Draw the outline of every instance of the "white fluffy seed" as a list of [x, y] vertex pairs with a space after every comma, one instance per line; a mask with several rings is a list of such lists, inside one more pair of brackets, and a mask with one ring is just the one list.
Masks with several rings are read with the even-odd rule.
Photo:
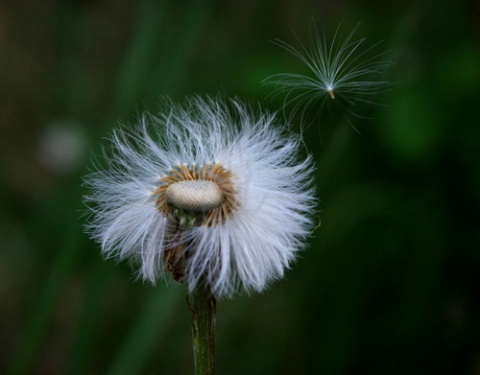
[[166, 199], [169, 204], [179, 209], [190, 211], [201, 211], [203, 212], [212, 210], [220, 206], [223, 200], [223, 195], [221, 190], [215, 182], [200, 180], [186, 180], [184, 181], [180, 181], [169, 186], [166, 190]]

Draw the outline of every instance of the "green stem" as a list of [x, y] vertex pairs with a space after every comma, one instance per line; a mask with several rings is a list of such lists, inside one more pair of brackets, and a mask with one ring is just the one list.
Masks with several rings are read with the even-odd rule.
[[215, 325], [216, 301], [209, 288], [204, 286], [199, 286], [189, 295], [188, 300], [190, 308], [192, 312], [192, 339], [195, 370], [195, 375], [215, 375]]

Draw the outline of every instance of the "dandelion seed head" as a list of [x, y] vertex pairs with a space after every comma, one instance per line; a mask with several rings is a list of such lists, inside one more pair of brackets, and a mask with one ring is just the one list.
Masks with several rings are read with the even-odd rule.
[[301, 139], [278, 123], [275, 115], [256, 110], [236, 99], [190, 97], [182, 104], [168, 103], [168, 109], [158, 116], [144, 115], [138, 125], [128, 129], [124, 127], [116, 130], [112, 136], [110, 153], [106, 152], [106, 165], [86, 177], [85, 181], [90, 190], [86, 199], [91, 215], [87, 228], [88, 232], [100, 245], [104, 256], [133, 263], [141, 279], [154, 283], [163, 278], [172, 278], [187, 285], [190, 290], [205, 282], [216, 296], [231, 296], [238, 292], [263, 291], [272, 281], [282, 278], [311, 234], [315, 201], [311, 180], [313, 165], [310, 157], [300, 158]]

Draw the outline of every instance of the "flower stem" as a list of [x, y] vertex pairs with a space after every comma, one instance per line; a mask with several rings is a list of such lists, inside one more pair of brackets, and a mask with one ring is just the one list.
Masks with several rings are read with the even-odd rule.
[[215, 375], [215, 327], [216, 301], [209, 288], [203, 285], [198, 287], [188, 295], [188, 301], [192, 314], [192, 339], [195, 370], [195, 375]]

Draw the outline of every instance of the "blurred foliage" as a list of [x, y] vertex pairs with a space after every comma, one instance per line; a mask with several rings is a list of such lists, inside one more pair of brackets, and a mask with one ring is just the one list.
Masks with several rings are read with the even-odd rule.
[[178, 100], [187, 94], [224, 92], [262, 102], [273, 110], [281, 109], [282, 97], [265, 100], [272, 88], [260, 86], [261, 80], [274, 73], [302, 71], [300, 63], [269, 41], [278, 38], [290, 43], [308, 37], [308, 21], [314, 16], [325, 30], [335, 30], [339, 22], [360, 27], [357, 35], [382, 44], [395, 64], [388, 73], [393, 90], [374, 99], [383, 105], [358, 108], [363, 117], [345, 116], [331, 108], [304, 130], [307, 147], [315, 156], [321, 223], [309, 246], [287, 276], [262, 295], [245, 296], [218, 302], [218, 372], [225, 374], [480, 374], [480, 232], [478, 216], [480, 205], [480, 9], [474, 1], [385, 2], [288, 0], [242, 1], [187, 0], [173, 1], [59, 1], [7, 0], [0, 3], [0, 293], [0, 374], [192, 374], [188, 307], [183, 286], [150, 286], [135, 282], [128, 265], [101, 260], [98, 247], [83, 234], [82, 177], [88, 169], [89, 160], [118, 121], [129, 122], [146, 109], [154, 113], [163, 94]]

